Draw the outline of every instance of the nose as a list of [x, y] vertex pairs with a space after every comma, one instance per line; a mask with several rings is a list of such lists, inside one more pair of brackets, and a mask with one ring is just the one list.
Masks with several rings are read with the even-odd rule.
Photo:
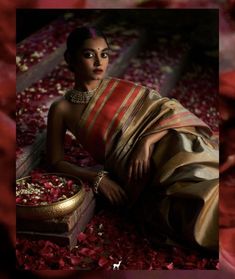
[[97, 54], [95, 57], [94, 65], [96, 66], [100, 66], [101, 65], [99, 56]]

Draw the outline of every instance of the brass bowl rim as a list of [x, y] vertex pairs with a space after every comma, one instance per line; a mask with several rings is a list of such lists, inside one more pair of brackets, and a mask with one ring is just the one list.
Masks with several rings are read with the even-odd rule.
[[[60, 204], [60, 205], [73, 199], [84, 191], [84, 185], [83, 181], [79, 178], [76, 177], [76, 176], [64, 173], [44, 173], [41, 175], [50, 175], [65, 176], [73, 178], [79, 181], [81, 185], [82, 186], [80, 190], [70, 197], [60, 201], [57, 201], [53, 203], [49, 203], [45, 205], [27, 205], [17, 204], [16, 202], [16, 206], [20, 208], [33, 208], [31, 209], [39, 208], [43, 208], [51, 206], [54, 206]], [[31, 177], [31, 175], [30, 175], [28, 176], [27, 176], [20, 178], [16, 180], [16, 183], [21, 180], [23, 180]]]

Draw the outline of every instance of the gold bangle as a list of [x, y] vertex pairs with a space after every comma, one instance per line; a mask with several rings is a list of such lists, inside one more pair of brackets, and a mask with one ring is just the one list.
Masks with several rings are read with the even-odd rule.
[[104, 176], [108, 174], [108, 172], [106, 171], [102, 171], [104, 170], [98, 172], [94, 183], [93, 188], [94, 193], [98, 194], [98, 189], [101, 181]]

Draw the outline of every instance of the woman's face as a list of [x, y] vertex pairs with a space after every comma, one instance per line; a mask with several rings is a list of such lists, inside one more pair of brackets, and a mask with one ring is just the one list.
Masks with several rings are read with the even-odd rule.
[[86, 39], [81, 49], [78, 50], [77, 55], [76, 63], [74, 68], [80, 80], [90, 81], [93, 80], [99, 80], [103, 78], [105, 74], [108, 65], [109, 59], [109, 49], [107, 44], [104, 38], [100, 37]]

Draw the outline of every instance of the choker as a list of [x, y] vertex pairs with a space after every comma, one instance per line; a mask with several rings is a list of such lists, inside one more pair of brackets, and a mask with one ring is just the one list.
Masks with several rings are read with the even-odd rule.
[[66, 99], [71, 102], [77, 104], [87, 104], [98, 88], [99, 86], [95, 87], [97, 88], [91, 90], [85, 91], [81, 91], [76, 89], [72, 89], [66, 92], [64, 96], [65, 98]]

